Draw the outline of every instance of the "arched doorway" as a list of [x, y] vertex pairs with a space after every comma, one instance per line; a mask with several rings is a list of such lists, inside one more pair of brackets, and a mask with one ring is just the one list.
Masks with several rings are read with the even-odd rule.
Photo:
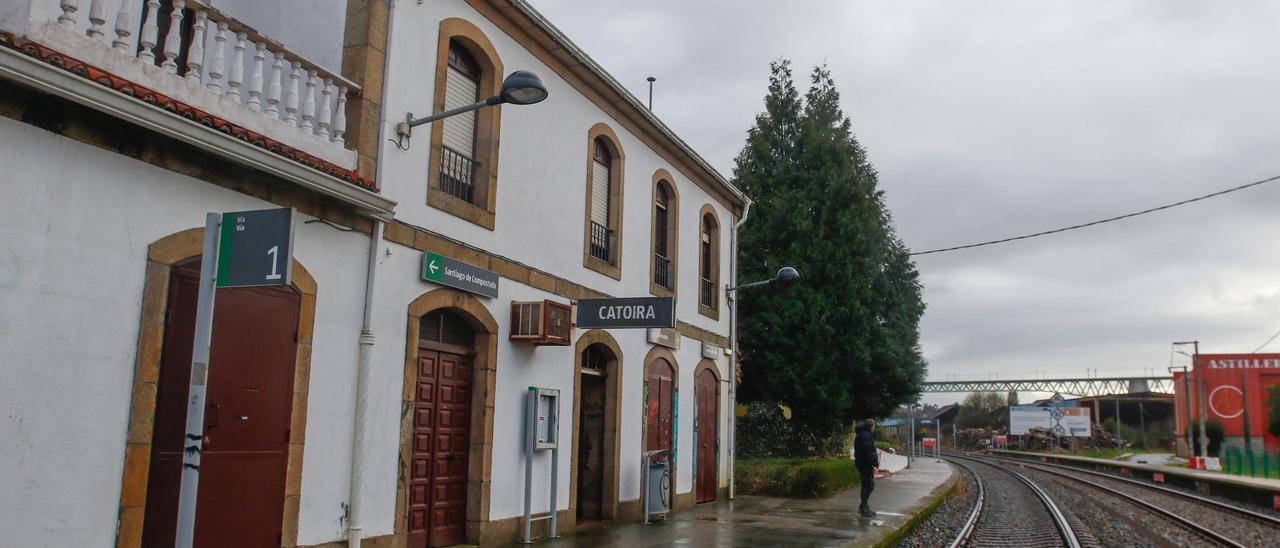
[[472, 384], [472, 361], [475, 332], [460, 315], [447, 309], [438, 309], [424, 315], [420, 321], [418, 337], [417, 373], [413, 415], [413, 437], [409, 485], [409, 546], [444, 546], [462, 543], [465, 539], [467, 475]]
[[[296, 545], [305, 435], [309, 371], [317, 289], [315, 280], [299, 261], [292, 261], [292, 288], [220, 289], [217, 293], [207, 404], [217, 408], [206, 408], [206, 441], [197, 510], [196, 546], [236, 544], [216, 536], [219, 530], [237, 531], [243, 524], [243, 538], [258, 544]], [[184, 401], [189, 380], [196, 289], [204, 228], [192, 228], [161, 238], [148, 246], [127, 442], [125, 447], [116, 546], [173, 545], [181, 462], [174, 458], [180, 449], [185, 422], [185, 404], [176, 410], [173, 400]], [[263, 458], [254, 463], [238, 448], [248, 447]], [[238, 372], [240, 366], [257, 366], [258, 371]], [[228, 388], [227, 381], [243, 381]], [[234, 519], [229, 527], [218, 525]], [[264, 412], [246, 412], [255, 407]]]
[[649, 453], [661, 450], [661, 454], [655, 454], [655, 460], [665, 459], [669, 464], [669, 479], [667, 487], [668, 500], [674, 509], [676, 481], [676, 465], [678, 461], [674, 437], [676, 425], [675, 407], [678, 394], [678, 381], [676, 363], [673, 355], [666, 348], [654, 347], [647, 356], [644, 389], [645, 404], [644, 423], [644, 451]]
[[[272, 545], [281, 543], [285, 504], [300, 303], [300, 295], [291, 288], [224, 288], [217, 290], [209, 369], [195, 529], [195, 546]], [[167, 316], [155, 404], [155, 417], [148, 478], [142, 546], [171, 546], [175, 535], [182, 466], [185, 429], [201, 257], [197, 257], [172, 266], [169, 277]]]
[[696, 470], [695, 489], [697, 503], [716, 501], [718, 484], [718, 451], [719, 439], [718, 435], [719, 415], [719, 382], [714, 367], [704, 364], [699, 367], [695, 376], [696, 414], [696, 444], [695, 466]]
[[409, 304], [401, 437], [400, 478], [397, 488], [397, 514], [396, 531], [410, 548], [468, 543], [485, 545], [492, 532], [487, 530], [492, 459], [494, 390], [498, 324], [482, 302], [465, 293], [449, 289], [437, 289], [424, 294]]
[[608, 520], [617, 518], [618, 493], [620, 396], [622, 377], [621, 351], [616, 341], [604, 330], [592, 330], [583, 334], [576, 343], [573, 438], [570, 507], [578, 524], [599, 520]]

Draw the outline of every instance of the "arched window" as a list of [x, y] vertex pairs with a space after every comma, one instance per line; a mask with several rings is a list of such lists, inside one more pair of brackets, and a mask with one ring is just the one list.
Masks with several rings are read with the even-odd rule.
[[614, 278], [621, 279], [621, 229], [622, 213], [621, 208], [623, 155], [616, 134], [604, 123], [594, 125], [589, 132], [588, 148], [586, 207], [584, 254], [584, 266]]
[[[439, 183], [439, 189], [454, 197], [469, 203], [473, 202], [475, 194], [475, 172], [476, 163], [475, 150], [477, 111], [472, 111], [442, 119], [443, 134]], [[454, 40], [449, 46], [443, 110], [451, 110], [472, 104], [479, 100], [480, 76], [479, 66], [471, 54]]]
[[699, 312], [718, 319], [718, 312], [719, 238], [719, 225], [713, 210], [708, 206], [704, 206], [701, 218], [699, 249], [699, 271], [700, 285]]
[[664, 170], [659, 170], [654, 177], [652, 231], [652, 250], [651, 293], [660, 296], [674, 296], [677, 285], [678, 225], [678, 197], [670, 180], [670, 175]]
[[[430, 206], [493, 230], [496, 199], [497, 158], [501, 107], [497, 105], [453, 116], [431, 125], [430, 157], [428, 167], [427, 202]], [[439, 112], [468, 105], [499, 93], [503, 69], [494, 47], [478, 28], [463, 19], [450, 18], [441, 22], [433, 112]]]

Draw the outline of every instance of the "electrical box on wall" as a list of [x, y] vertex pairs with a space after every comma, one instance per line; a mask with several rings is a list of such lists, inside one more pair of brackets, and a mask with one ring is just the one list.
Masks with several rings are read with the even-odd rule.
[[541, 301], [513, 301], [511, 307], [512, 313], [511, 320], [510, 341], [527, 342], [539, 345], [559, 345], [566, 346], [572, 343], [572, 309], [570, 305], [548, 300]]

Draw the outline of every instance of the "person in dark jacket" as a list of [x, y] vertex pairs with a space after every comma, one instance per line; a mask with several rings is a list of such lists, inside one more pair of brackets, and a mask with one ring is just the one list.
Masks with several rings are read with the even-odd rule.
[[873, 517], [877, 514], [869, 508], [868, 501], [874, 489], [874, 479], [875, 473], [879, 466], [878, 450], [875, 446], [873, 434], [876, 422], [872, 419], [867, 419], [855, 426], [854, 452], [855, 466], [861, 475], [861, 504], [859, 510], [860, 515], [866, 517]]

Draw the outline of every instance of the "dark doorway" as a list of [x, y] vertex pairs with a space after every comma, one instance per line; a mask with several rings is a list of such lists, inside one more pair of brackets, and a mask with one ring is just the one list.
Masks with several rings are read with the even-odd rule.
[[[197, 504], [195, 545], [200, 547], [241, 546], [278, 546], [281, 542], [300, 297], [292, 291], [278, 288], [238, 288], [217, 290], [208, 381], [204, 439]], [[175, 538], [187, 400], [200, 264], [198, 259], [174, 267], [170, 278], [165, 336], [158, 389], [142, 546], [171, 547]]]
[[696, 464], [697, 473], [695, 489], [696, 493], [696, 501], [700, 503], [714, 501], [717, 497], [717, 486], [718, 414], [719, 405], [718, 396], [718, 382], [713, 372], [709, 369], [702, 369], [696, 378], [696, 403], [697, 407], [696, 420], [697, 445]]
[[408, 522], [409, 544], [411, 548], [460, 544], [465, 540], [469, 436], [474, 332], [462, 317], [450, 311], [438, 310], [427, 314], [421, 319], [420, 328], [409, 491]]
[[593, 345], [586, 349], [582, 358], [579, 411], [580, 418], [577, 463], [577, 515], [579, 522], [601, 519], [604, 499], [605, 435], [605, 427], [607, 395], [607, 367], [609, 356], [606, 350], [599, 345]]

